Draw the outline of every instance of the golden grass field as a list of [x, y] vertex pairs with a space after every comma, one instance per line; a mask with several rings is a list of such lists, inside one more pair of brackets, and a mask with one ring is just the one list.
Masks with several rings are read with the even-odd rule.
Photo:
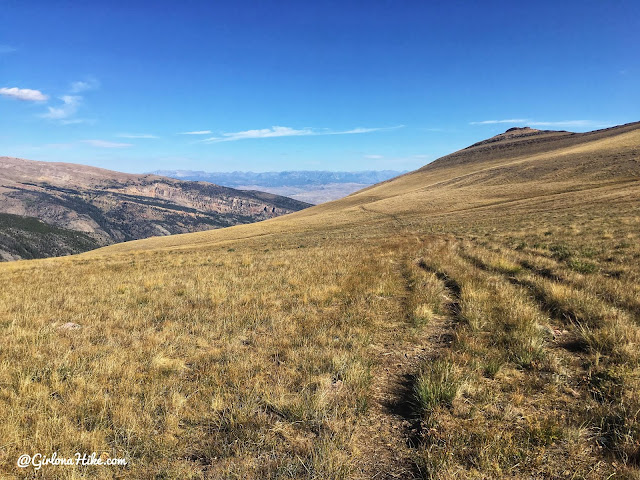
[[[545, 133], [475, 146], [447, 156], [417, 171], [338, 200], [273, 220], [219, 230], [129, 242], [71, 257], [0, 264], [0, 472], [7, 478], [265, 479], [480, 478], [640, 479], [640, 123], [585, 134]], [[128, 459], [127, 467], [49, 467], [19, 469], [15, 463], [20, 454], [93, 452]], [[60, 328], [69, 321], [81, 328]]]

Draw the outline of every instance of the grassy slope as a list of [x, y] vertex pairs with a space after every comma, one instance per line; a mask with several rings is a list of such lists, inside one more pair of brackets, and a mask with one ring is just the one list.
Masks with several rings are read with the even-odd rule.
[[[109, 479], [116, 471], [133, 478], [369, 478], [379, 473], [382, 478], [518, 478], [536, 476], [564, 478], [637, 478], [640, 459], [639, 268], [638, 224], [640, 220], [640, 126], [636, 124], [588, 134], [543, 133], [538, 136], [476, 146], [456, 153], [412, 173], [333, 202], [273, 220], [221, 230], [123, 243], [74, 257], [1, 265], [0, 321], [6, 334], [0, 344], [0, 438], [0, 469], [16, 474], [15, 460], [21, 452], [103, 451], [130, 459], [126, 470], [79, 469], [75, 472]], [[63, 331], [59, 326], [71, 320], [82, 328]], [[60, 478], [72, 478], [73, 469], [60, 469]]]
[[[304, 232], [319, 229], [356, 228], [374, 223], [390, 226], [394, 225], [393, 215], [400, 216], [405, 223], [413, 221], [422, 222], [425, 216], [440, 220], [454, 213], [460, 218], [488, 214], [499, 208], [509, 207], [507, 214], [513, 209], [547, 210], [544, 202], [553, 199], [554, 194], [562, 200], [573, 201], [588, 197], [595, 203], [612, 192], [623, 191], [628, 195], [638, 190], [640, 123], [611, 129], [583, 134], [543, 134], [537, 143], [522, 145], [522, 139], [502, 148], [491, 145], [462, 150], [411, 173], [369, 188], [340, 200], [310, 208], [282, 218], [218, 231], [150, 239], [117, 245], [103, 251], [110, 253], [177, 247], [182, 248], [263, 235]], [[566, 192], [577, 192], [571, 196]]]

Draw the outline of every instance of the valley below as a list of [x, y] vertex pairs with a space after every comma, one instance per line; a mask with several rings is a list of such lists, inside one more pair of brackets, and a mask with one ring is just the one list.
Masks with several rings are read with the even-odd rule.
[[[76, 253], [115, 243], [150, 237], [207, 230], [263, 220], [306, 208], [309, 204], [272, 194], [256, 191], [241, 191], [204, 182], [182, 181], [151, 175], [134, 175], [74, 164], [40, 162], [4, 157], [0, 157], [0, 213], [23, 217], [22, 221], [0, 224], [0, 260], [25, 259]], [[57, 229], [58, 234], [38, 235], [35, 229], [23, 228], [26, 223], [38, 221]]]
[[204, 181], [226, 186], [241, 190], [256, 190], [284, 196], [312, 204], [319, 204], [339, 199], [362, 189], [405, 173], [406, 171], [383, 170], [377, 171], [373, 170], [356, 172], [300, 171], [264, 172], [260, 173], [248, 172], [209, 172], [182, 170], [159, 170], [152, 173], [178, 179], [197, 181]]

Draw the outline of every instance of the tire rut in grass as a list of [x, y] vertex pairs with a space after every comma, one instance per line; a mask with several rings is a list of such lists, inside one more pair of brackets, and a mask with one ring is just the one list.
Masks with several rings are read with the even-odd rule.
[[[585, 368], [588, 355], [585, 346], [575, 331], [575, 322], [581, 318], [576, 312], [563, 307], [552, 299], [537, 285], [533, 281], [521, 278], [493, 269], [478, 258], [466, 252], [461, 252], [460, 257], [480, 270], [490, 274], [497, 274], [505, 281], [522, 289], [519, 294], [527, 296], [530, 302], [534, 303], [539, 310], [548, 316], [552, 330], [552, 340], [546, 343], [562, 360], [565, 365], [570, 366], [572, 371], [578, 372], [567, 379], [571, 395], [576, 396], [586, 396], [583, 383], [583, 379], [587, 372]], [[579, 393], [575, 390], [583, 392]]]
[[423, 258], [418, 262], [418, 266], [425, 271], [433, 273], [443, 284], [446, 289], [449, 293], [449, 300], [446, 305], [446, 309], [449, 311], [451, 318], [457, 321], [460, 319], [461, 311], [460, 301], [461, 291], [461, 286], [452, 278], [446, 273], [434, 267], [427, 264]]
[[[397, 392], [397, 397], [401, 402], [388, 404], [388, 409], [404, 419], [405, 433], [408, 445], [413, 449], [418, 448], [424, 440], [424, 426], [422, 420], [422, 410], [415, 397], [416, 386], [422, 365], [435, 361], [444, 356], [444, 352], [451, 347], [454, 337], [454, 331], [461, 318], [461, 307], [460, 303], [461, 287], [456, 281], [445, 272], [427, 263], [423, 258], [416, 263], [419, 269], [426, 273], [433, 273], [444, 287], [445, 299], [443, 311], [447, 314], [434, 316], [432, 320], [424, 329], [422, 333], [424, 352], [413, 367], [413, 371], [405, 377], [400, 388]], [[420, 474], [420, 470], [414, 460], [413, 471], [417, 478]]]
[[[541, 311], [548, 315], [554, 326], [554, 343], [558, 346], [573, 353], [578, 353], [584, 351], [585, 346], [574, 336], [568, 335], [569, 331], [564, 329], [559, 329], [567, 326], [572, 327], [578, 322], [584, 321], [580, 313], [564, 306], [555, 301], [541, 288], [534, 281], [506, 273], [493, 268], [477, 257], [468, 253], [461, 253], [461, 258], [479, 269], [488, 273], [500, 275], [503, 279], [515, 286], [521, 287], [525, 289]], [[558, 336], [558, 332], [565, 333]]]
[[[419, 471], [414, 461], [413, 449], [419, 445], [422, 427], [419, 407], [416, 402], [414, 392], [416, 380], [421, 365], [425, 362], [440, 357], [444, 349], [449, 348], [453, 337], [451, 332], [458, 317], [452, 314], [434, 316], [429, 323], [416, 332], [417, 339], [410, 341], [405, 336], [397, 337], [395, 341], [384, 346], [384, 350], [380, 354], [380, 365], [373, 387], [373, 399], [370, 409], [370, 435], [363, 439], [363, 462], [357, 466], [356, 478], [397, 479], [419, 478]], [[410, 269], [409, 261], [405, 259], [402, 263], [401, 276], [405, 285], [405, 296], [400, 299], [401, 314], [408, 332], [412, 327], [411, 315], [416, 304], [416, 284]], [[438, 276], [445, 286], [449, 299], [446, 307], [448, 312], [459, 312], [459, 287], [451, 279]], [[420, 273], [430, 271], [424, 263], [419, 263], [416, 271]]]
[[[555, 283], [579, 290], [584, 289], [584, 283], [568, 276], [566, 272], [556, 270], [570, 268], [561, 261], [554, 260], [555, 267], [536, 265], [531, 257], [535, 258], [537, 256], [549, 260], [553, 259], [540, 254], [532, 255], [530, 253], [530, 258], [523, 258], [523, 254], [511, 251], [510, 254], [515, 256], [515, 263], [533, 276], [545, 279]], [[607, 288], [601, 287], [589, 291], [603, 301], [615, 308], [625, 311], [637, 319], [636, 323], [640, 323], [640, 304], [637, 300], [626, 298], [621, 298], [617, 292], [608, 290]], [[498, 273], [507, 274], [504, 272], [500, 272], [495, 269], [491, 270]]]

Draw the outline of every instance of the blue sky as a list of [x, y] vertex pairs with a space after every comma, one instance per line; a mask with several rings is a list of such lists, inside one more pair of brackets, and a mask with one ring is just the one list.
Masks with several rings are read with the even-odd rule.
[[2, 2], [0, 14], [0, 155], [51, 161], [69, 161], [129, 172], [173, 168], [211, 171], [313, 169], [334, 170], [413, 169], [443, 155], [515, 126], [584, 131], [640, 120], [640, 2], [635, 0], [514, 2], [414, 1], [221, 2], [205, 1], [8, 1]]

